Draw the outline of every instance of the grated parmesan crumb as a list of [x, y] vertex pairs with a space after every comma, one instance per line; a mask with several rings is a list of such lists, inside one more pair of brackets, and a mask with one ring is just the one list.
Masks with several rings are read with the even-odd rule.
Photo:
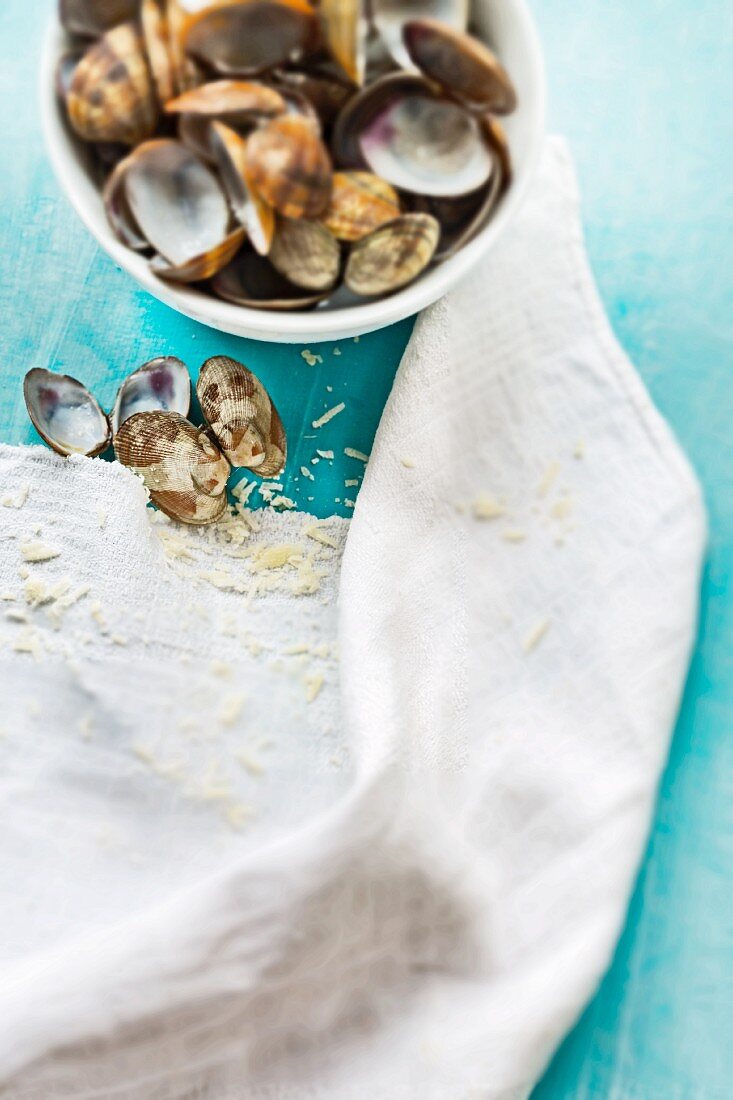
[[245, 696], [241, 694], [233, 694], [225, 698], [218, 715], [218, 719], [221, 724], [228, 727], [234, 725], [241, 715], [243, 709]]
[[366, 463], [368, 462], [369, 456], [360, 451], [350, 447], [344, 447], [344, 454], [348, 457], [350, 457]]
[[359, 485], [359, 479], [345, 479], [344, 483], [346, 487], [355, 487]]
[[328, 535], [323, 531], [318, 523], [314, 523], [307, 526], [303, 529], [303, 534], [307, 537], [326, 546], [336, 549], [338, 544]]
[[5, 495], [0, 502], [5, 507], [15, 509], [21, 509], [26, 503], [30, 493], [30, 485], [25, 483], [15, 495], [11, 494]]
[[474, 518], [480, 520], [492, 520], [505, 515], [506, 509], [494, 499], [485, 494], [479, 494], [472, 503], [471, 507]]
[[303, 476], [311, 480], [315, 480], [313, 474], [309, 468], [305, 466], [301, 466], [300, 471]]
[[323, 357], [319, 354], [314, 353], [309, 349], [305, 349], [300, 352], [301, 356], [308, 365], [313, 366], [323, 362]]
[[549, 465], [542, 478], [538, 487], [537, 494], [541, 497], [545, 497], [550, 490], [560, 471], [560, 466], [559, 462], [555, 461]]
[[544, 618], [535, 625], [526, 637], [523, 644], [523, 649], [525, 653], [531, 652], [540, 642], [550, 628], [551, 623], [549, 618]]
[[583, 440], [579, 440], [576, 444], [573, 453], [573, 457], [578, 460], [583, 458], [585, 454], [585, 443]]
[[329, 410], [328, 410], [320, 417], [311, 422], [314, 429], [319, 429], [339, 414], [345, 409], [345, 402], [341, 402]]
[[106, 525], [108, 514], [106, 510], [100, 508], [98, 511], [98, 525], [100, 529], [104, 529]]
[[324, 682], [324, 676], [320, 673], [316, 673], [304, 678], [304, 684], [306, 700], [308, 704], [312, 703], [316, 698], [322, 689]]
[[415, 468], [416, 464], [412, 458], [404, 457], [400, 460], [404, 468], [410, 469]]
[[327, 460], [334, 460], [334, 454], [333, 450], [323, 450], [317, 449], [316, 452], [317, 455]]
[[258, 777], [264, 775], [265, 769], [261, 762], [251, 753], [245, 751], [241, 751], [236, 754], [236, 758], [241, 765], [252, 775]]
[[501, 532], [500, 537], [505, 541], [513, 543], [519, 543], [524, 541], [527, 537], [526, 532], [518, 529], [506, 529]]
[[60, 551], [46, 544], [39, 540], [25, 542], [21, 547], [21, 553], [24, 561], [28, 563], [42, 563], [54, 559], [60, 555]]
[[354, 509], [355, 507], [355, 501], [351, 500], [352, 499], [345, 498], [344, 501], [344, 506], [350, 509]]
[[337, 356], [341, 356], [342, 353], [340, 347], [334, 347], [333, 350], [333, 355], [339, 357]]
[[232, 670], [232, 666], [223, 660], [216, 659], [211, 662], [209, 667], [212, 674], [221, 678], [227, 678], [231, 676]]

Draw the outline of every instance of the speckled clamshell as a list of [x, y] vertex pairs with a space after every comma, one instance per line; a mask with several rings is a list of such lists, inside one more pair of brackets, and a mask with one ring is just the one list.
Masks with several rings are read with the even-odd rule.
[[227, 506], [226, 486], [230, 470], [229, 464], [209, 432], [194, 425], [178, 413], [162, 411], [137, 412], [122, 424], [114, 439], [114, 447], [118, 461], [140, 476], [149, 492], [151, 501], [162, 511], [173, 518], [191, 525], [209, 524], [220, 518]]
[[186, 53], [223, 76], [253, 76], [267, 71], [309, 48], [315, 40], [317, 28], [314, 10], [306, 0], [228, 0], [228, 2], [209, 4], [190, 16], [184, 25], [183, 41]]
[[23, 389], [26, 406], [30, 419], [41, 437], [56, 452], [63, 455], [81, 454], [90, 457], [98, 455], [110, 445], [112, 435], [109, 420], [97, 401], [82, 383], [68, 375], [55, 373], [44, 368], [33, 368], [25, 376]]
[[411, 60], [423, 74], [442, 88], [444, 92], [471, 110], [480, 113], [508, 114], [516, 108], [517, 98], [511, 79], [494, 53], [483, 43], [476, 38], [434, 19], [419, 19], [405, 23], [402, 29], [404, 43]]
[[334, 172], [332, 193], [328, 208], [320, 219], [325, 228], [337, 239], [353, 243], [401, 214], [399, 195], [390, 184], [369, 172], [362, 171]]
[[245, 467], [253, 470], [262, 477], [275, 477], [283, 470], [286, 458], [286, 437], [281, 419], [269, 395], [258, 378], [241, 363], [227, 356], [216, 356], [206, 361], [201, 368], [196, 390], [203, 414], [225, 455], [233, 467]]
[[87, 142], [117, 142], [133, 146], [144, 140], [154, 132], [158, 118], [157, 98], [142, 39], [134, 24], [126, 23], [109, 30], [83, 54], [74, 71], [66, 97], [69, 120], [76, 133]]
[[437, 248], [440, 236], [440, 226], [436, 218], [428, 214], [413, 213], [403, 215], [356, 242], [352, 248], [346, 267], [344, 281], [347, 288], [360, 296], [375, 297], [390, 293], [413, 281], [429, 264]]
[[334, 236], [318, 222], [305, 219], [287, 219], [280, 216], [269, 253], [269, 259], [275, 269], [293, 285], [314, 292], [327, 292], [337, 283], [341, 265], [341, 250]]

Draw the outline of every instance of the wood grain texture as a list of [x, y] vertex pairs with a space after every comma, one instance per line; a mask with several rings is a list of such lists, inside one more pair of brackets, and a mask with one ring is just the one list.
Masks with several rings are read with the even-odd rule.
[[[699, 638], [647, 856], [633, 899], [626, 929], [606, 980], [534, 1095], [537, 1100], [714, 1100], [729, 1096], [733, 1077], [733, 591], [733, 362], [733, 227], [731, 129], [733, 27], [728, 0], [614, 2], [580, 1], [571, 8], [559, 0], [533, 0], [549, 63], [552, 127], [566, 133], [578, 162], [591, 258], [614, 327], [703, 478], [710, 512], [711, 538]], [[22, 403], [21, 377], [32, 365], [64, 369], [91, 384], [102, 401], [110, 405], [121, 376], [154, 354], [177, 354], [194, 368], [211, 354], [230, 354], [245, 361], [270, 387], [287, 426], [293, 456], [283, 492], [309, 511], [347, 514], [345, 480], [361, 472], [360, 464], [342, 455], [344, 445], [368, 452], [411, 323], [351, 342], [309, 348], [324, 361], [308, 367], [296, 347], [277, 347], [215, 334], [147, 297], [99, 251], [60, 194], [43, 155], [37, 117], [35, 82], [42, 30], [54, 7], [52, 0], [5, 0], [0, 9], [0, 88], [9, 107], [0, 118], [4, 151], [0, 232], [3, 249], [0, 301], [4, 340], [0, 368], [0, 440], [36, 442]], [[318, 448], [335, 450], [334, 466], [321, 459], [315, 483], [299, 474]], [[316, 433], [310, 423], [343, 399], [347, 408]]]

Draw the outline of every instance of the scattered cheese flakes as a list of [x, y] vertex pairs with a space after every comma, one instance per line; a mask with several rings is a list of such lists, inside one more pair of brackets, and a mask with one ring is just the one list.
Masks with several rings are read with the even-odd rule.
[[107, 624], [103, 614], [101, 602], [94, 600], [90, 606], [90, 614], [102, 632], [106, 632], [107, 628]]
[[219, 763], [215, 760], [210, 761], [205, 774], [202, 780], [201, 789], [201, 797], [206, 801], [212, 801], [229, 799], [231, 792], [230, 784], [226, 777], [219, 774]]
[[16, 623], [27, 624], [29, 621], [26, 611], [21, 610], [12, 609], [7, 611], [5, 617], [7, 621]]
[[286, 655], [299, 655], [307, 653], [310, 651], [310, 646], [306, 643], [298, 643], [288, 647], [284, 651]]
[[209, 667], [212, 674], [218, 677], [227, 678], [231, 676], [232, 670], [232, 666], [223, 660], [215, 659], [211, 663]]
[[271, 506], [273, 509], [280, 508], [291, 510], [297, 507], [296, 502], [290, 498], [282, 495], [277, 495], [271, 502]]
[[320, 462], [320, 458], [318, 457], [312, 457], [310, 461], [312, 465], [316, 465]]
[[148, 747], [138, 743], [134, 743], [132, 746], [133, 753], [143, 762], [149, 765], [153, 764], [155, 759], [153, 753]]
[[303, 349], [300, 354], [308, 365], [313, 366], [323, 362], [322, 355], [314, 353], [308, 349]]
[[518, 543], [524, 541], [527, 537], [524, 531], [517, 529], [507, 529], [502, 531], [500, 537], [507, 542]]
[[255, 572], [277, 569], [291, 563], [293, 559], [299, 556], [301, 548], [295, 544], [281, 543], [282, 544], [262, 545], [252, 548], [252, 567]]
[[90, 585], [83, 586], [74, 593], [69, 593], [56, 600], [47, 610], [47, 614], [53, 625], [56, 629], [60, 627], [63, 616], [68, 609], [78, 602], [88, 594], [90, 590]]
[[256, 486], [256, 482], [247, 480], [246, 478], [243, 478], [232, 488], [231, 493], [235, 500], [242, 504], [246, 503]]
[[352, 509], [355, 508], [355, 501], [346, 498], [345, 497], [344, 502], [345, 507]]
[[584, 457], [585, 453], [585, 443], [583, 440], [579, 440], [576, 444], [572, 454], [575, 459], [580, 459]]
[[560, 519], [566, 518], [571, 512], [573, 507], [572, 501], [569, 497], [565, 497], [556, 502], [550, 510], [550, 513], [553, 518]]
[[412, 458], [404, 457], [400, 460], [404, 468], [410, 469], [415, 468], [416, 464]]
[[334, 454], [333, 450], [324, 450], [316, 449], [316, 454], [322, 458], [329, 460], [334, 460]]
[[24, 591], [25, 600], [31, 608], [35, 608], [50, 603], [54, 603], [68, 591], [70, 584], [68, 579], [61, 580], [54, 585], [49, 586], [41, 577], [31, 577], [25, 582]]
[[245, 751], [241, 751], [236, 754], [237, 761], [253, 776], [260, 776], [264, 774], [265, 768], [258, 759], [253, 755]]
[[549, 618], [544, 618], [537, 623], [529, 633], [525, 639], [523, 645], [524, 652], [528, 653], [536, 647], [547, 632], [551, 624]]
[[368, 462], [369, 456], [358, 450], [348, 447], [344, 447], [344, 454], [348, 457], [360, 460], [365, 463]]
[[122, 647], [126, 646], [128, 643], [127, 639], [123, 636], [119, 634], [111, 634], [111, 641], [116, 645]]
[[330, 536], [325, 533], [317, 523], [306, 526], [303, 530], [304, 535], [309, 538], [326, 546], [333, 548], [337, 548], [337, 543]]
[[474, 518], [481, 520], [491, 520], [502, 516], [506, 513], [506, 509], [494, 499], [485, 494], [479, 494], [472, 503], [471, 507]]
[[300, 466], [300, 471], [303, 476], [311, 480], [315, 480], [313, 474], [308, 467], [304, 466]]
[[344, 410], [345, 406], [345, 402], [341, 402], [329, 410], [328, 410], [320, 417], [312, 422], [312, 427], [315, 429], [319, 429]]
[[244, 704], [244, 695], [240, 694], [232, 694], [225, 698], [219, 712], [218, 717], [219, 723], [225, 726], [231, 726], [235, 724], [241, 715]]
[[9, 591], [3, 591], [0, 595], [0, 601], [9, 602], [15, 602], [16, 598], [15, 594]]
[[106, 510], [100, 508], [98, 511], [98, 525], [100, 529], [104, 529], [107, 521], [108, 514]]
[[336, 356], [341, 356], [342, 353], [340, 348], [336, 346], [336, 347], [333, 348], [333, 355]]
[[254, 810], [249, 806], [243, 803], [232, 803], [225, 808], [224, 812], [224, 816], [227, 822], [233, 829], [238, 830], [242, 829], [247, 822], [255, 815]]
[[60, 556], [60, 551], [51, 547], [39, 540], [27, 542], [21, 546], [21, 553], [24, 561], [30, 563], [39, 563], [48, 561]]
[[360, 338], [358, 335], [353, 338], [353, 342], [358, 344], [360, 342]]
[[32, 655], [34, 659], [39, 660], [41, 655], [41, 646], [38, 637], [31, 627], [27, 627], [14, 641], [12, 647], [13, 651], [20, 653], [26, 653]]
[[344, 483], [346, 487], [355, 487], [359, 485], [359, 479], [345, 479]]
[[15, 495], [9, 493], [3, 497], [1, 502], [4, 507], [15, 509], [19, 509], [24, 506], [30, 493], [30, 485], [25, 483]]
[[326, 386], [326, 390], [328, 393], [332, 393], [333, 391], [333, 386], [329, 385]]
[[309, 704], [313, 702], [321, 691], [324, 681], [324, 676], [320, 673], [316, 673], [304, 678], [304, 684], [306, 700]]
[[538, 487], [537, 493], [540, 497], [544, 497], [550, 490], [560, 470], [560, 463], [554, 460], [548, 467]]

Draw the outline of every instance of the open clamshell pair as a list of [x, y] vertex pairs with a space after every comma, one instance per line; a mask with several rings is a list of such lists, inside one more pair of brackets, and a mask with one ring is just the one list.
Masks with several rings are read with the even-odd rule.
[[200, 371], [196, 391], [206, 424], [198, 427], [187, 419], [191, 401], [191, 384], [186, 364], [174, 357], [159, 357], [145, 364], [123, 381], [109, 417], [82, 383], [70, 377], [39, 368], [29, 371], [23, 385], [28, 414], [41, 437], [60, 454], [98, 455], [113, 442], [117, 460], [142, 477], [154, 504], [170, 516], [188, 524], [212, 523], [224, 513], [227, 503], [226, 486], [232, 467], [247, 467], [263, 477], [276, 477], [285, 466], [287, 438], [279, 415], [262, 383], [242, 363], [223, 355], [206, 360]]

